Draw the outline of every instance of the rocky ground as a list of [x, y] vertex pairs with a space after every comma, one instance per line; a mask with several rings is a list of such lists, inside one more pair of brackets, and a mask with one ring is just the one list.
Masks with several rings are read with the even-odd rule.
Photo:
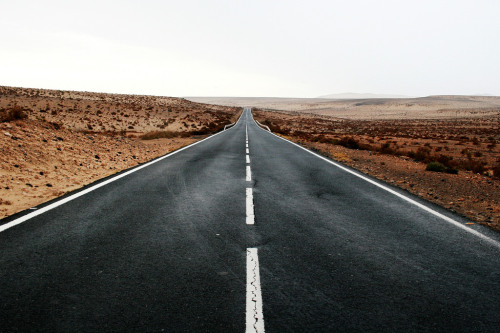
[[[0, 185], [0, 218], [27, 209], [125, 169], [135, 166], [194, 142], [236, 120], [241, 110], [237, 108], [212, 106], [190, 102], [175, 98], [144, 96], [116, 95], [0, 87]], [[159, 139], [143, 140], [139, 137], [148, 133], [150, 138], [160, 137]]]

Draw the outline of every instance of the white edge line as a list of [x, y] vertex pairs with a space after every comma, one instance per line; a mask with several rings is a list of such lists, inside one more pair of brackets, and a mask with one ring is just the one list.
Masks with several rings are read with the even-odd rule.
[[247, 248], [247, 279], [246, 302], [246, 333], [256, 333], [265, 332], [263, 310], [263, 305], [260, 278], [260, 273], [258, 255], [258, 248]]
[[[154, 160], [133, 168], [132, 170], [127, 171], [93, 186], [62, 199], [16, 219], [0, 226], [0, 233], [6, 230], [44, 213], [55, 208], [104, 186], [149, 166], [178, 153], [184, 150], [192, 147], [216, 136], [224, 132], [222, 131], [212, 135], [202, 140], [198, 141], [167, 154]], [[239, 122], [241, 117], [238, 120], [235, 124]]]
[[[465, 231], [478, 237], [492, 245], [500, 249], [500, 242], [497, 241], [455, 220], [440, 213], [435, 210], [424, 205], [390, 188], [360, 174], [322, 156], [303, 147], [296, 143], [279, 136], [269, 131], [273, 135], [300, 148], [313, 155], [343, 170], [376, 186], [422, 209], [435, 216], [440, 218], [449, 223]], [[254, 121], [258, 123], [255, 119]], [[261, 129], [265, 131], [262, 127]]]
[[[267, 130], [267, 131], [271, 132], [270, 128], [266, 125], [261, 124], [261, 123], [256, 120], [254, 120], [257, 124], [263, 128], [265, 127]], [[253, 120], [253, 117], [252, 118]]]

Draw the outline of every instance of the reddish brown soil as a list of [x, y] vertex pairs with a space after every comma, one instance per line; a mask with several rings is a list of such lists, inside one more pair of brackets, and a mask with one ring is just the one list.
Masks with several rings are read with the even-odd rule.
[[130, 135], [138, 134], [161, 130], [179, 132], [202, 131], [206, 129], [211, 129], [220, 122], [228, 122], [240, 108], [195, 103], [181, 98], [97, 93], [35, 89], [4, 87], [0, 87], [0, 112], [5, 112], [16, 106], [21, 108], [28, 114], [29, 119], [56, 123], [74, 130], [101, 132], [117, 132]]

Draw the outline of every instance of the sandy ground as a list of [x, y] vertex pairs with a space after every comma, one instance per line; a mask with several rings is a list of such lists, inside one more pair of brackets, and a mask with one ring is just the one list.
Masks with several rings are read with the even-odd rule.
[[[120, 171], [148, 161], [196, 141], [225, 125], [236, 121], [241, 109], [203, 105], [175, 98], [142, 96], [114, 95], [0, 87], [0, 116], [15, 106], [20, 107], [28, 118], [0, 122], [0, 219], [40, 204]], [[137, 137], [146, 132], [173, 130], [173, 137], [168, 139], [141, 140]], [[197, 135], [192, 131], [200, 131], [205, 135]]]
[[428, 96], [430, 97], [387, 99], [359, 99], [341, 100], [314, 98], [259, 98], [215, 97], [188, 97], [193, 101], [222, 105], [260, 108], [268, 111], [277, 110], [293, 112], [297, 114], [312, 114], [344, 119], [370, 120], [393, 119], [447, 119], [481, 117], [491, 117], [498, 116], [500, 109], [500, 97], [488, 96]]
[[[425, 199], [457, 212], [478, 223], [479, 222], [500, 231], [500, 144], [500, 112], [491, 117], [488, 112], [479, 117], [474, 113], [469, 117], [457, 119], [415, 119], [349, 120], [306, 113], [284, 112], [266, 112], [257, 110], [254, 114], [256, 119], [262, 123], [270, 126], [273, 131], [287, 138], [372, 176], [404, 189]], [[425, 171], [428, 162], [442, 159], [457, 170], [459, 174]], [[347, 148], [341, 144], [347, 138], [352, 138], [357, 146]], [[417, 161], [416, 152], [421, 153], [422, 159]]]
[[101, 132], [120, 132], [129, 135], [139, 134], [158, 130], [182, 132], [200, 130], [224, 117], [224, 122], [233, 116], [236, 108], [196, 103], [181, 98], [154, 96], [126, 95], [52, 90], [4, 87], [0, 87], [0, 110], [19, 106], [28, 114], [30, 119], [48, 122], [54, 122], [74, 130]]

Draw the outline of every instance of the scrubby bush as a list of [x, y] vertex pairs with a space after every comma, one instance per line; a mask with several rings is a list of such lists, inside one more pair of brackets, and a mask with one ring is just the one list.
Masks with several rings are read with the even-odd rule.
[[3, 122], [8, 122], [12, 121], [25, 119], [29, 117], [28, 116], [22, 107], [16, 105], [9, 109], [1, 109], [0, 112], [0, 121]]
[[445, 172], [449, 174], [458, 174], [458, 170], [454, 168], [450, 167], [446, 167]]
[[408, 156], [416, 161], [429, 162], [430, 162], [431, 158], [430, 151], [431, 153], [431, 149], [427, 147], [420, 147], [416, 150], [418, 151], [410, 151], [408, 154]]
[[[323, 135], [318, 135], [320, 136], [314, 136], [311, 141], [314, 142], [324, 143], [331, 144], [335, 145], [338, 144], [338, 140], [333, 138], [327, 137]], [[303, 134], [306, 135], [306, 133]]]
[[179, 136], [179, 133], [170, 131], [154, 131], [143, 134], [142, 136], [139, 137], [143, 140], [148, 140], [164, 138], [173, 138]]
[[359, 146], [359, 141], [354, 138], [351, 136], [343, 136], [338, 142], [338, 144], [345, 147], [349, 149], [359, 149], [360, 145]]
[[426, 169], [427, 171], [440, 172], [444, 172], [446, 168], [444, 165], [438, 162], [430, 162], [429, 164], [428, 162]]
[[395, 153], [394, 149], [392, 147], [391, 149], [391, 144], [389, 142], [385, 142], [381, 147], [379, 151], [383, 154], [387, 154], [390, 155]]
[[500, 163], [498, 163], [493, 169], [493, 175], [498, 178], [500, 178]]
[[428, 163], [426, 169], [428, 171], [439, 172], [443, 172], [451, 174], [457, 174], [458, 172], [459, 171], [453, 168], [449, 167], [448, 167], [439, 162], [435, 161]]
[[483, 174], [486, 170], [485, 165], [486, 163], [481, 161], [475, 160], [469, 155], [467, 160], [463, 162], [461, 166], [466, 170], [472, 171], [474, 173]]

